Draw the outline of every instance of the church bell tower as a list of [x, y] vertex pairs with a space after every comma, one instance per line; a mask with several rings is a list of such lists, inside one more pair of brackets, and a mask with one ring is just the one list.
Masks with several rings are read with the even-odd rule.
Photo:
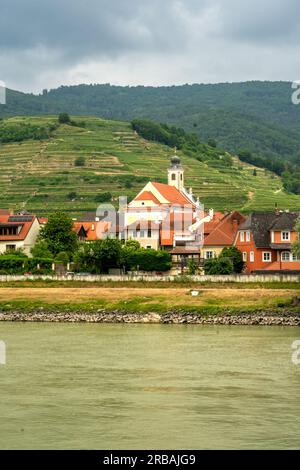
[[168, 185], [176, 187], [179, 191], [183, 191], [184, 187], [184, 170], [181, 164], [181, 162], [180, 158], [176, 155], [171, 158], [170, 162], [170, 166], [168, 170]]

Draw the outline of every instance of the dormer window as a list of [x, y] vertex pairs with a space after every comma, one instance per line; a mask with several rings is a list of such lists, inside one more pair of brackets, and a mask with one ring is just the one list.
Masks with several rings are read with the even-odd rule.
[[281, 240], [284, 241], [290, 241], [290, 232], [288, 231], [282, 231], [281, 234]]

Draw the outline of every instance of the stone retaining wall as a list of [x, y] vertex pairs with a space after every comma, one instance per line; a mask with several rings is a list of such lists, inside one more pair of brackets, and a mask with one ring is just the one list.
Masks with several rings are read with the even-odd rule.
[[111, 311], [99, 310], [96, 312], [57, 312], [45, 311], [43, 307], [33, 312], [28, 313], [20, 312], [0, 312], [0, 321], [19, 322], [57, 322], [76, 323], [80, 322], [85, 323], [125, 323], [172, 324], [236, 325], [263, 325], [268, 326], [272, 325], [285, 326], [300, 326], [300, 313], [295, 313], [287, 311], [275, 312], [264, 312], [231, 314], [227, 313], [215, 315], [204, 315], [200, 313], [169, 312], [161, 314], [152, 312], [146, 313], [132, 313], [117, 311]]

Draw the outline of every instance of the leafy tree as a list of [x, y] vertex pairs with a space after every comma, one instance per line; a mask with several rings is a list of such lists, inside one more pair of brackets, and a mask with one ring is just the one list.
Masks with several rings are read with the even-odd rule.
[[40, 240], [46, 241], [49, 251], [55, 256], [61, 252], [68, 252], [71, 257], [76, 250], [78, 241], [77, 241], [77, 234], [73, 231], [73, 222], [71, 218], [63, 212], [58, 212], [49, 216], [48, 221], [44, 227], [42, 227], [40, 234]]
[[62, 264], [67, 265], [70, 260], [69, 256], [67, 252], [59, 252], [55, 258], [55, 261]]
[[241, 273], [243, 269], [244, 265], [243, 258], [241, 251], [236, 248], [236, 247], [232, 246], [230, 247], [225, 247], [220, 254], [219, 259], [223, 258], [231, 260], [233, 264], [233, 271], [236, 273]]
[[188, 271], [190, 275], [195, 275], [197, 271], [197, 266], [194, 260], [193, 259], [189, 259], [188, 262]]
[[64, 112], [62, 113], [60, 113], [58, 117], [58, 122], [61, 124], [69, 124], [71, 123], [71, 119], [68, 113]]
[[213, 259], [210, 259], [205, 262], [204, 267], [204, 271], [206, 275], [223, 275], [232, 274], [233, 272], [233, 265], [232, 261], [228, 258], [217, 258]]
[[112, 200], [112, 196], [111, 192], [102, 192], [104, 193], [100, 193], [95, 196], [95, 202], [99, 203], [108, 202]]
[[107, 238], [109, 239], [97, 240], [94, 242], [82, 244], [75, 256], [75, 262], [81, 267], [79, 268], [94, 273], [107, 273], [112, 268], [116, 268], [120, 266], [121, 254], [121, 243], [119, 240]]
[[76, 199], [77, 197], [77, 193], [74, 191], [71, 192], [67, 194], [67, 199], [72, 200]]
[[46, 258], [50, 259], [54, 257], [49, 249], [48, 244], [45, 240], [39, 240], [31, 250], [31, 253], [34, 258]]
[[86, 162], [85, 159], [85, 157], [81, 156], [75, 159], [74, 165], [77, 167], [84, 167]]

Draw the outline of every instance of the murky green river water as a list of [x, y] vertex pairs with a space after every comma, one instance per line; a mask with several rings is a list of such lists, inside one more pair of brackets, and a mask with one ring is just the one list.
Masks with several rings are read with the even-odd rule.
[[169, 326], [153, 325], [22, 324], [1, 323], [0, 328], [0, 340], [5, 341], [7, 350], [7, 364], [0, 367], [0, 448], [70, 449], [134, 449], [281, 448], [300, 448], [300, 366], [293, 365], [291, 358], [293, 341], [300, 338], [300, 328], [260, 327]]

